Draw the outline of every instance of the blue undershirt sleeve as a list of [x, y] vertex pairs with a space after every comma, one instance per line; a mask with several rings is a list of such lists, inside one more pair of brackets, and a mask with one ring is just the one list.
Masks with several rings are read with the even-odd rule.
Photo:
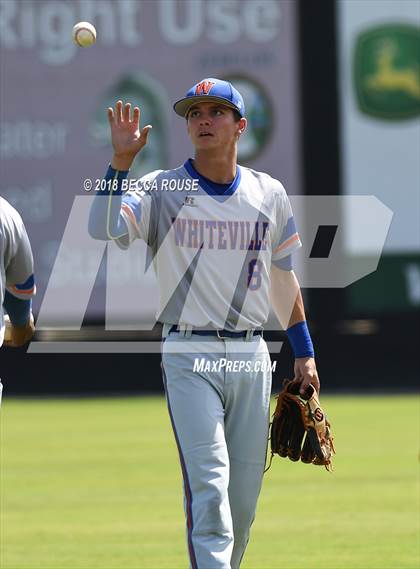
[[122, 193], [122, 183], [127, 177], [129, 171], [120, 171], [116, 170], [109, 165], [105, 178], [106, 181], [117, 180], [117, 187], [112, 189], [113, 185], [105, 184], [106, 189], [102, 191], [98, 191], [93, 200], [90, 212], [88, 230], [92, 238], [99, 240], [110, 240], [117, 239], [128, 234], [127, 225], [121, 214]]

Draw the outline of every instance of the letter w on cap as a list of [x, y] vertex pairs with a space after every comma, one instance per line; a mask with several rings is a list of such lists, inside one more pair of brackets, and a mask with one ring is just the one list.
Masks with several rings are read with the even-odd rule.
[[207, 95], [212, 87], [216, 84], [215, 83], [210, 81], [203, 81], [197, 85], [195, 91], [195, 95]]

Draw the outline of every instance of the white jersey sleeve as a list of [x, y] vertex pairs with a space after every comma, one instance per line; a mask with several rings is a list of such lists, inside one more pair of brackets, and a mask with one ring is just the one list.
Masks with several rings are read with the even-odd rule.
[[[33, 256], [28, 236], [21, 217], [17, 211], [5, 200], [0, 197], [0, 235], [1, 233], [0, 246], [1, 280], [5, 285], [10, 293], [19, 298], [29, 298], [33, 296], [35, 292], [35, 287], [33, 283], [28, 288], [22, 287], [33, 274]], [[4, 297], [4, 290], [0, 301], [3, 303]]]
[[136, 189], [130, 190], [122, 196], [121, 214], [127, 226], [128, 234], [116, 240], [117, 245], [123, 249], [127, 249], [134, 240], [140, 238], [150, 245], [153, 240], [153, 224], [151, 224], [153, 201], [152, 197], [153, 187], [158, 176], [163, 170], [156, 170], [146, 175], [139, 180]]
[[302, 246], [293, 215], [289, 199], [283, 186], [279, 183], [280, 187], [276, 197], [277, 198], [276, 217], [276, 227], [275, 236], [272, 249], [272, 261], [276, 261], [284, 258], [288, 256], [294, 251]]

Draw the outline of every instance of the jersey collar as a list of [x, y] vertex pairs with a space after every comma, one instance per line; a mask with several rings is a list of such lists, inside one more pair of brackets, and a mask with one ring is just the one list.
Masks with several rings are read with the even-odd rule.
[[226, 189], [223, 193], [220, 193], [219, 185], [214, 183], [201, 175], [197, 171], [194, 167], [190, 157], [184, 164], [185, 168], [191, 177], [199, 180], [199, 184], [207, 194], [216, 197], [228, 197], [234, 194], [235, 191], [239, 185], [241, 180], [241, 170], [239, 166], [237, 166], [235, 178], [232, 182]]

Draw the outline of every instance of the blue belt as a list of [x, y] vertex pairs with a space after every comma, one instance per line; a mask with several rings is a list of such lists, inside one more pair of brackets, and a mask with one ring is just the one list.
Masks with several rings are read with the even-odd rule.
[[[221, 339], [226, 338], [245, 338], [249, 335], [251, 331], [240, 331], [236, 332], [225, 330], [202, 330], [193, 328], [190, 333], [205, 336], [215, 336]], [[255, 335], [263, 335], [263, 329], [253, 329], [251, 337]], [[174, 325], [170, 328], [169, 333], [174, 332], [179, 332], [177, 325]]]

